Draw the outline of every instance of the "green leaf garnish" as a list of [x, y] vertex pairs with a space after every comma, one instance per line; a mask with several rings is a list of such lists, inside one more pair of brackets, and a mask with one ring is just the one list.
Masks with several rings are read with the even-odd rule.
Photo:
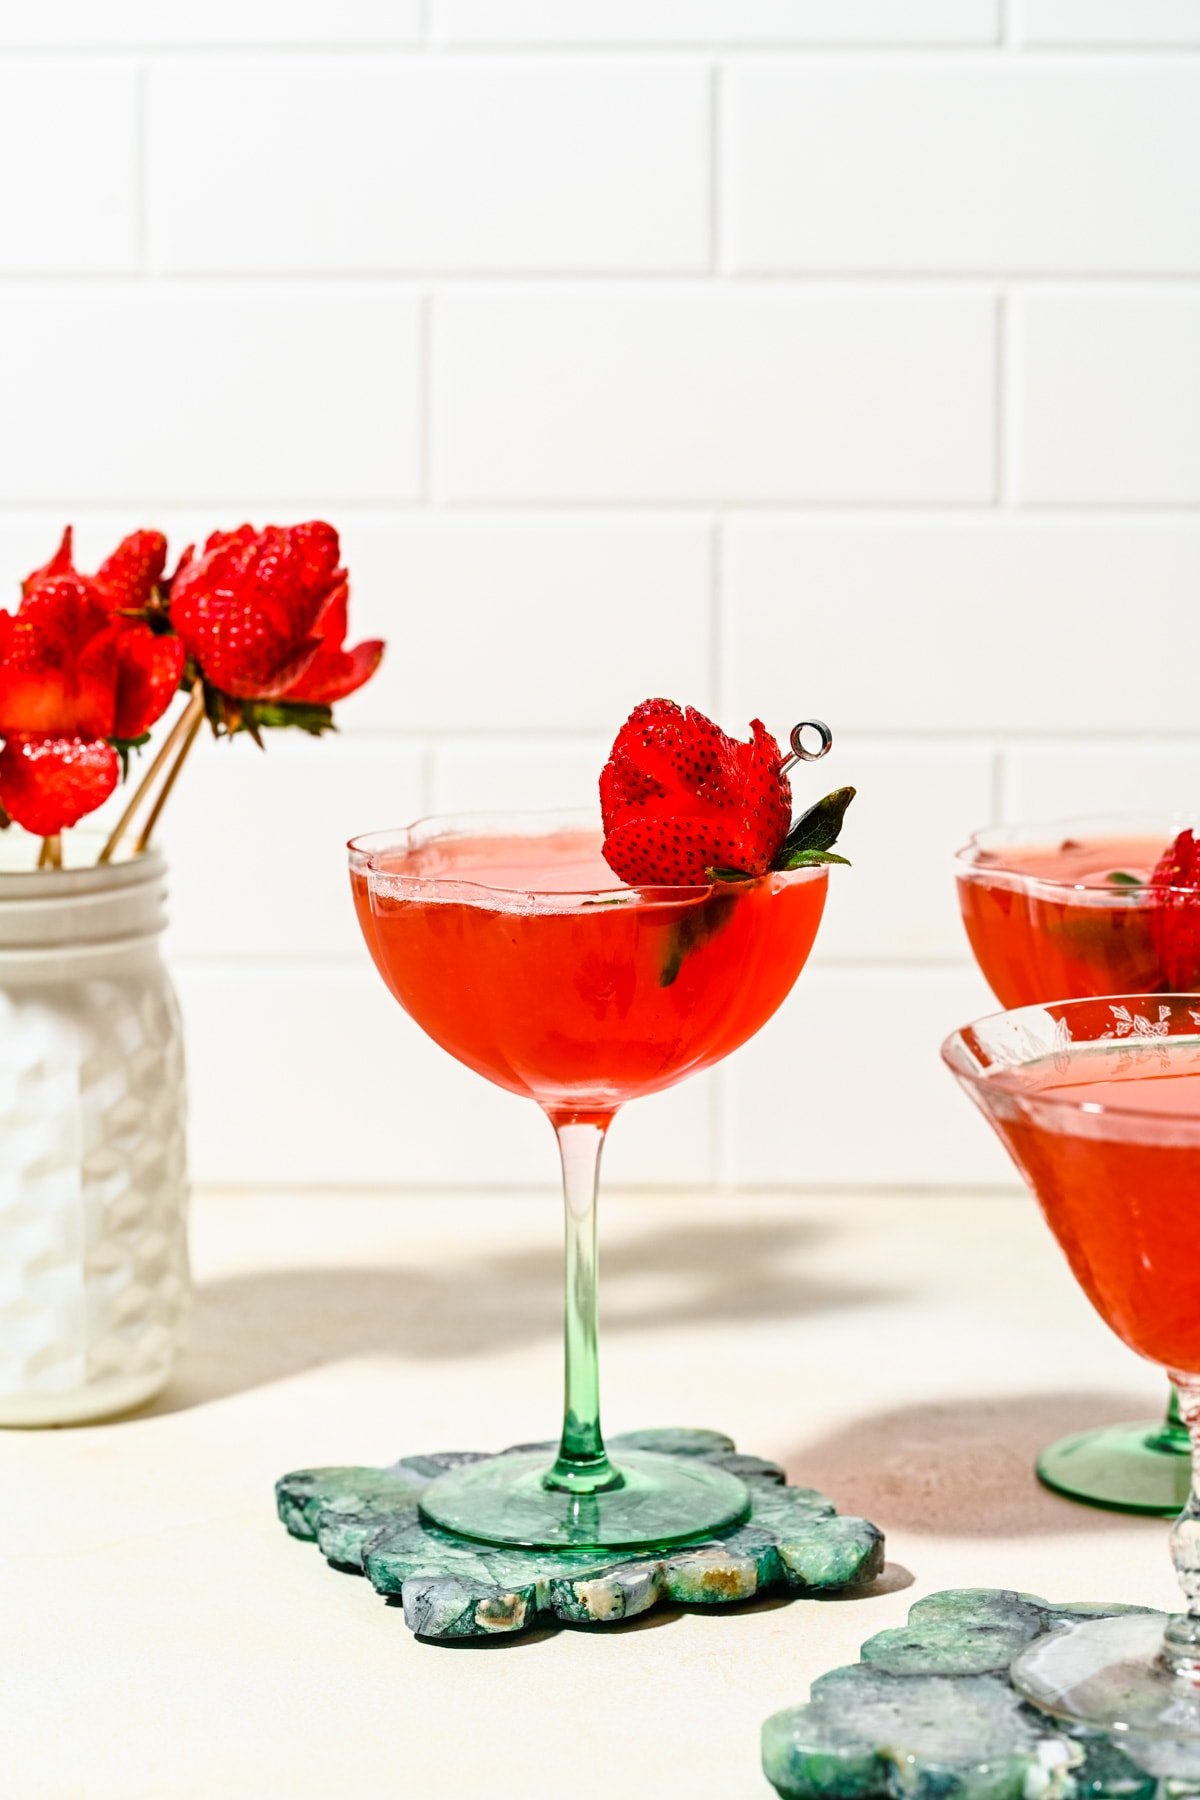
[[1144, 881], [1137, 876], [1126, 871], [1117, 870], [1109, 873], [1106, 878], [1111, 885], [1122, 887], [1140, 887], [1145, 885]]
[[773, 864], [774, 869], [782, 871], [810, 865], [814, 861], [846, 862], [845, 858], [826, 856], [838, 839], [846, 811], [856, 792], [853, 787], [843, 787], [832, 792], [816, 802], [793, 824]]
[[821, 850], [806, 850], [795, 854], [786, 866], [790, 869], [827, 864], [838, 864], [850, 867], [849, 859], [831, 851]]
[[[686, 913], [670, 933], [659, 979], [663, 987], [673, 985], [687, 956], [702, 945], [727, 922], [737, 898], [736, 889], [760, 878], [738, 869], [715, 866], [704, 871], [715, 889], [708, 899]], [[833, 791], [807, 809], [792, 826], [772, 866], [776, 872], [828, 864], [848, 864], [848, 859], [832, 852], [849, 805], [855, 795], [854, 787], [846, 787]]]

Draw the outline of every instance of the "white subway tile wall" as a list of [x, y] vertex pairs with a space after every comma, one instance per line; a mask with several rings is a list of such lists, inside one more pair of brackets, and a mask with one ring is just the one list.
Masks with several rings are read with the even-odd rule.
[[1195, 0], [1011, 0], [1016, 10], [1018, 38], [1026, 44], [1086, 49], [1109, 46], [1126, 47], [1194, 47], [1200, 44], [1200, 13]]
[[390, 1000], [357, 941], [343, 866], [344, 838], [434, 809], [591, 805], [606, 743], [631, 704], [654, 691], [697, 702], [734, 730], [818, 713], [835, 726], [836, 752], [796, 784], [805, 798], [839, 782], [860, 787], [813, 963], [781, 1016], [723, 1069], [631, 1110], [613, 1132], [607, 1177], [627, 1185], [994, 1185], [1012, 1180], [1004, 1160], [936, 1059], [940, 1037], [989, 1003], [957, 921], [950, 858], [971, 829], [990, 821], [1123, 807], [1200, 812], [1200, 424], [1200, 4], [1195, 0], [205, 0], [61, 0], [0, 8], [0, 550], [12, 586], [74, 518], [84, 567], [133, 525], [161, 523], [177, 550], [214, 527], [325, 514], [342, 529], [357, 633], [390, 640], [379, 680], [344, 707], [337, 739], [201, 744], [165, 824], [173, 875], [171, 948], [188, 1022], [197, 1178], [252, 1186], [549, 1187], [554, 1157], [536, 1110], [490, 1088], [429, 1045]]

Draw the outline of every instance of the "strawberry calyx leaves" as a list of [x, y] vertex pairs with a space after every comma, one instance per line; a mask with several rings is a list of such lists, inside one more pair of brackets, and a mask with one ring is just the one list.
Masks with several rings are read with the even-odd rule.
[[205, 710], [214, 734], [224, 738], [244, 731], [262, 748], [262, 732], [268, 729], [295, 728], [315, 737], [336, 729], [331, 706], [309, 702], [292, 702], [277, 700], [244, 700], [224, 693], [206, 683], [204, 690]]
[[151, 740], [152, 733], [148, 730], [134, 737], [126, 738], [112, 737], [109, 741], [116, 752], [120, 762], [122, 783], [128, 779], [132, 753], [141, 751]]

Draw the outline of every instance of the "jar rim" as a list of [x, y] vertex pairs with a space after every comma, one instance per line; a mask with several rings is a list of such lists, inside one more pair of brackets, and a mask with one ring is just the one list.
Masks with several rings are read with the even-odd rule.
[[43, 907], [56, 904], [74, 904], [91, 899], [102, 899], [162, 881], [167, 869], [161, 851], [153, 846], [138, 855], [102, 864], [94, 862], [81, 867], [56, 869], [0, 869], [0, 913], [18, 905]]

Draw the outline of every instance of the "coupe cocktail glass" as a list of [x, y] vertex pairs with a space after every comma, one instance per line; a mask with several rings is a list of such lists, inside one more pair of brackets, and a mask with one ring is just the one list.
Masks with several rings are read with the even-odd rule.
[[1168, 1371], [1176, 1385], [1193, 1448], [1193, 1476], [1186, 1503], [1171, 1536], [1171, 1550], [1188, 1609], [1166, 1623], [1142, 1613], [1088, 1622], [1043, 1639], [1013, 1665], [1018, 1689], [1045, 1712], [1153, 1745], [1164, 1741], [1200, 1744], [1200, 994], [1145, 997], [1133, 994], [1022, 1008], [979, 1021], [948, 1038], [942, 1056], [991, 1122], [1031, 1189], [1094, 1308], [1129, 1347]]
[[[1175, 891], [1149, 888], [1148, 879], [1164, 849], [1191, 820], [1178, 815], [1150, 813], [1073, 818], [1001, 827], [977, 833], [955, 859], [963, 923], [982, 974], [1002, 1005], [1015, 1008], [1041, 1001], [1124, 993], [1153, 994], [1177, 984], [1164, 977], [1154, 925], [1155, 908]], [[1119, 1510], [1174, 1515], [1187, 1495], [1189, 1443], [1173, 1391], [1165, 1418], [1121, 1424], [1075, 1433], [1049, 1446], [1037, 1460], [1037, 1473], [1048, 1486], [1073, 1498]], [[1183, 979], [1200, 982], [1200, 968]]]
[[440, 1477], [425, 1490], [421, 1508], [435, 1524], [484, 1541], [532, 1546], [634, 1548], [702, 1537], [747, 1515], [748, 1491], [738, 1478], [703, 1461], [631, 1451], [609, 1460], [599, 1424], [595, 1192], [607, 1126], [622, 1103], [663, 1089], [723, 1058], [757, 1031], [787, 996], [813, 945], [826, 895], [827, 871], [817, 866], [719, 886], [634, 889], [621, 884], [601, 858], [599, 823], [591, 814], [499, 814], [428, 819], [406, 829], [360, 837], [350, 844], [351, 879], [360, 924], [375, 963], [393, 995], [435, 1042], [492, 1082], [541, 1105], [558, 1135], [566, 1214], [565, 1412], [557, 1458], [535, 1448], [474, 1463]]

